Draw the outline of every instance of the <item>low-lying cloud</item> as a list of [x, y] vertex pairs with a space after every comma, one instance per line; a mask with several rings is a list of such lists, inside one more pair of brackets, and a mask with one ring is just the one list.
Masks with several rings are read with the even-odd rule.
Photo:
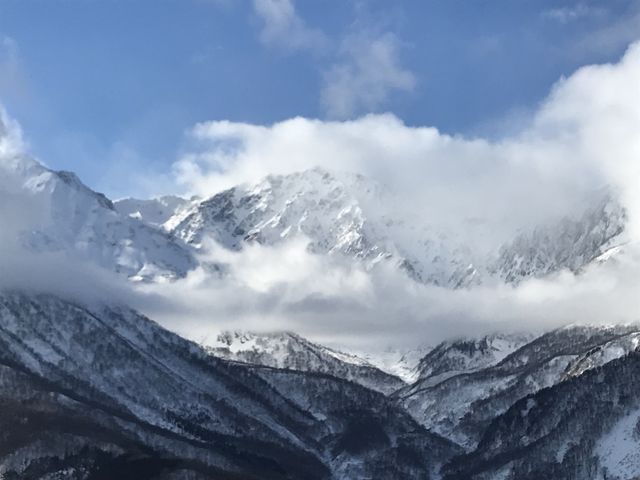
[[638, 322], [640, 265], [637, 252], [633, 248], [613, 261], [592, 266], [579, 276], [565, 270], [545, 279], [531, 279], [515, 287], [503, 284], [488, 284], [469, 289], [454, 290], [415, 282], [390, 264], [370, 271], [339, 257], [320, 256], [309, 253], [303, 238], [275, 247], [253, 245], [240, 252], [214, 251], [208, 260], [223, 263], [227, 273], [223, 276], [212, 275], [203, 269], [194, 270], [186, 279], [168, 284], [140, 286], [139, 307], [161, 323], [185, 336], [206, 344], [214, 341], [218, 331], [232, 329], [260, 331], [291, 330], [318, 341], [345, 348], [366, 351], [377, 351], [389, 346], [414, 347], [420, 344], [433, 344], [450, 337], [480, 335], [497, 331], [515, 332], [544, 330], [572, 323], [607, 324]]

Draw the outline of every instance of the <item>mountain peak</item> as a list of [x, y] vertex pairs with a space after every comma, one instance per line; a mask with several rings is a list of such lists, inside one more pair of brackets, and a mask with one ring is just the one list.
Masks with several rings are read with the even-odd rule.
[[390, 394], [405, 384], [400, 378], [384, 372], [358, 356], [341, 352], [312, 342], [294, 333], [285, 331], [281, 332], [259, 333], [243, 331], [225, 331], [218, 336], [215, 343], [209, 346], [208, 350], [212, 355], [230, 360], [262, 366], [308, 372], [320, 373], [346, 379], [386, 394]]
[[477, 338], [466, 337], [444, 341], [422, 358], [418, 366], [419, 380], [426, 381], [430, 384], [435, 384], [458, 374], [477, 370], [495, 365], [522, 346], [531, 341], [533, 335], [525, 334], [500, 334], [496, 333]]
[[65, 184], [72, 189], [77, 191], [81, 191], [85, 194], [94, 197], [100, 205], [109, 210], [114, 210], [114, 203], [103, 194], [95, 191], [86, 186], [75, 173], [68, 171], [61, 170], [59, 171], [52, 171], [53, 174]]
[[27, 155], [19, 154], [12, 156], [0, 155], [0, 189], [24, 199], [25, 203], [33, 203], [39, 214], [23, 232], [17, 232], [23, 245], [30, 250], [36, 252], [62, 251], [77, 259], [85, 260], [134, 279], [173, 278], [182, 276], [195, 265], [190, 249], [164, 232], [137, 220], [122, 215], [114, 209], [114, 205], [106, 196], [89, 188], [72, 172], [51, 170]]

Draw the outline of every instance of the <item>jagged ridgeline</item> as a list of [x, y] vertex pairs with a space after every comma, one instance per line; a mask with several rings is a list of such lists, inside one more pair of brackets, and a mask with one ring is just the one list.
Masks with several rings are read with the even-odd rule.
[[[399, 200], [388, 189], [362, 176], [327, 171], [319, 168], [289, 175], [269, 176], [255, 185], [240, 185], [205, 199], [168, 197], [146, 200], [125, 199], [114, 202], [87, 187], [72, 173], [51, 171], [27, 156], [17, 153], [0, 161], [2, 176], [0, 186], [30, 202], [37, 202], [40, 214], [23, 233], [22, 243], [34, 251], [68, 252], [137, 281], [161, 281], [181, 278], [201, 264], [203, 244], [209, 239], [230, 250], [240, 250], [253, 241], [271, 247], [301, 237], [309, 240], [309, 252], [319, 255], [339, 256], [371, 270], [381, 265], [394, 266], [416, 282], [451, 288], [472, 287], [489, 280], [515, 284], [529, 277], [541, 277], [564, 269], [579, 272], [590, 263], [608, 258], [624, 243], [625, 211], [607, 191], [599, 192], [578, 216], [535, 227], [502, 244], [495, 245], [488, 254], [466, 244], [423, 219], [408, 218], [392, 208]], [[217, 273], [224, 274], [224, 268], [216, 268]]]

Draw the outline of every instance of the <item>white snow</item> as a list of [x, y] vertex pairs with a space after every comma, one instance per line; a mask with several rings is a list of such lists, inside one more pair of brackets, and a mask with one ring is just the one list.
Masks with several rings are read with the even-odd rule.
[[[0, 189], [18, 196], [15, 200], [33, 206], [38, 213], [28, 220], [21, 237], [22, 243], [32, 251], [63, 252], [71, 257], [83, 259], [105, 268], [131, 277], [151, 280], [155, 277], [175, 278], [185, 275], [187, 271], [195, 267], [195, 260], [190, 248], [161, 230], [141, 221], [134, 212], [123, 214], [116, 210], [112, 202], [103, 195], [90, 190], [73, 173], [52, 171], [26, 156], [18, 156], [12, 162], [0, 161]], [[153, 278], [146, 275], [146, 270], [153, 272]]]
[[260, 333], [239, 331], [221, 333], [213, 342], [206, 339], [201, 341], [211, 355], [231, 360], [278, 368], [324, 373], [355, 382], [378, 391], [388, 394], [405, 385], [402, 380], [377, 368], [365, 359], [353, 354], [349, 354], [311, 342], [291, 332]]
[[597, 444], [595, 451], [599, 458], [602, 467], [606, 469], [607, 477], [613, 480], [631, 480], [640, 477], [640, 432], [637, 425], [640, 421], [640, 410], [636, 410], [620, 419], [611, 430], [601, 437]]

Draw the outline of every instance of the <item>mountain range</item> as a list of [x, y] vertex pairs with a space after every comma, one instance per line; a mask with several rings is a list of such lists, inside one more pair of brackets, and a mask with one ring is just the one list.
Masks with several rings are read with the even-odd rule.
[[[7, 479], [221, 479], [568, 479], [632, 479], [640, 476], [640, 364], [638, 324], [599, 326], [576, 324], [541, 332], [498, 332], [485, 336], [457, 338], [384, 358], [359, 355], [328, 347], [291, 332], [226, 331], [204, 346], [184, 339], [121, 302], [106, 298], [91, 301], [38, 291], [4, 288], [0, 295], [0, 477]], [[297, 238], [306, 238], [310, 254], [340, 258], [370, 271], [384, 266], [396, 268], [414, 282], [452, 289], [472, 289], [487, 282], [517, 283], [567, 270], [579, 274], [591, 265], [612, 258], [626, 242], [626, 212], [611, 192], [599, 192], [580, 214], [521, 232], [486, 253], [464, 244], [427, 222], [403, 217], [394, 208], [396, 195], [366, 177], [318, 169], [266, 178], [254, 185], [239, 185], [206, 198], [163, 197], [150, 200], [111, 200], [87, 187], [73, 173], [52, 171], [24, 154], [0, 150], [0, 190], [7, 206], [24, 207], [19, 219], [9, 218], [4, 223], [8, 232], [15, 226], [17, 242], [36, 259], [40, 253], [54, 253], [114, 272], [137, 284], [173, 282], [201, 266], [210, 241], [229, 251], [241, 251], [253, 242], [271, 248]]]
[[198, 255], [207, 239], [231, 250], [238, 250], [253, 242], [268, 246], [282, 244], [296, 237], [308, 238], [310, 252], [321, 255], [341, 256], [372, 270], [382, 263], [393, 265], [418, 282], [453, 288], [468, 287], [494, 278], [513, 284], [530, 277], [541, 277], [565, 269], [578, 272], [592, 262], [624, 244], [625, 210], [610, 194], [600, 193], [578, 218], [567, 218], [520, 233], [511, 240], [494, 246], [489, 255], [461, 243], [422, 218], [421, 222], [401, 216], [392, 206], [399, 201], [387, 189], [360, 175], [332, 172], [319, 168], [288, 175], [270, 176], [255, 185], [240, 185], [206, 198], [161, 197], [149, 200], [123, 199], [114, 202], [84, 185], [73, 173], [52, 171], [24, 154], [2, 158], [3, 191], [37, 204], [38, 213], [22, 242], [35, 251], [71, 251], [92, 262], [136, 280], [153, 281], [183, 277], [198, 264]]

